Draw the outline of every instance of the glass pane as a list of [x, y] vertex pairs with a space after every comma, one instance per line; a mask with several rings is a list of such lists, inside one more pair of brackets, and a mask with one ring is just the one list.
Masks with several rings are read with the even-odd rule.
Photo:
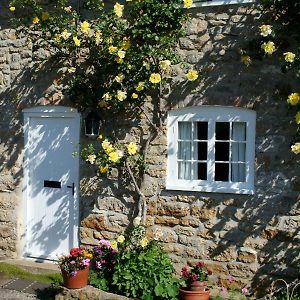
[[203, 180], [207, 180], [207, 163], [198, 163], [198, 179]]
[[215, 166], [215, 181], [229, 181], [229, 164], [227, 163], [216, 163]]
[[215, 181], [229, 181], [229, 164], [227, 163], [216, 163], [215, 166]]
[[231, 156], [231, 160], [234, 162], [245, 162], [246, 144], [244, 143], [232, 143]]
[[190, 122], [178, 122], [178, 131], [179, 139], [184, 140], [192, 140], [192, 123]]
[[231, 181], [234, 182], [245, 182], [246, 180], [246, 164], [232, 163], [231, 166]]
[[207, 140], [208, 136], [208, 122], [197, 122], [197, 139], [200, 140]]
[[198, 160], [207, 160], [207, 142], [199, 142], [197, 143], [198, 145]]
[[191, 160], [192, 154], [192, 142], [185, 142], [179, 141], [178, 144], [178, 159], [189, 160]]
[[245, 141], [246, 139], [246, 123], [244, 122], [233, 122], [232, 125], [232, 139], [236, 141]]
[[189, 162], [178, 162], [178, 179], [182, 179], [189, 180], [191, 179], [191, 163]]
[[216, 122], [216, 139], [219, 140], [229, 140], [230, 136], [230, 123], [228, 122]]
[[229, 142], [216, 142], [215, 145], [215, 160], [218, 161], [229, 161]]

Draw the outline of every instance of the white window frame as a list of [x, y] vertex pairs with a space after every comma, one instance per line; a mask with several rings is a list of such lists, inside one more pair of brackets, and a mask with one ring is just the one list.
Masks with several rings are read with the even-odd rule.
[[211, 6], [229, 5], [232, 4], [241, 4], [239, 5], [250, 3], [254, 3], [258, 1], [256, 0], [218, 0], [204, 1], [194, 0], [192, 7], [196, 7]]
[[[171, 190], [196, 191], [224, 193], [245, 194], [254, 194], [254, 176], [255, 154], [255, 140], [256, 118], [256, 112], [252, 110], [241, 108], [225, 106], [200, 106], [198, 107], [191, 107], [170, 111], [168, 112], [167, 129], [168, 146], [167, 155], [167, 176], [166, 189]], [[246, 169], [246, 178], [245, 182], [232, 182], [214, 181], [215, 163], [215, 122], [246, 122], [246, 151], [245, 155]], [[178, 179], [178, 164], [177, 160], [178, 148], [178, 122], [202, 122], [200, 121], [208, 122], [208, 147], [207, 170], [208, 175], [207, 180], [198, 180], [192, 179], [190, 180]], [[213, 153], [212, 157], [209, 153]]]

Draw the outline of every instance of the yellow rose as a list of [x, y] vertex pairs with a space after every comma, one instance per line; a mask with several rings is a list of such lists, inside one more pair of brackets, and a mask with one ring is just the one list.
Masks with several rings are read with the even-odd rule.
[[106, 138], [102, 143], [101, 145], [104, 150], [106, 150], [110, 145], [111, 147], [111, 144]]
[[96, 159], [96, 155], [95, 154], [92, 154], [88, 155], [88, 156], [86, 160], [87, 161], [91, 164], [94, 164]]
[[64, 11], [68, 13], [70, 13], [72, 11], [72, 7], [70, 6], [66, 7], [64, 7]]
[[103, 41], [102, 34], [102, 32], [100, 31], [96, 31], [95, 34], [95, 42], [97, 46]]
[[195, 70], [191, 69], [191, 71], [190, 69], [186, 75], [187, 79], [190, 81], [195, 81], [198, 77], [198, 72]]
[[71, 35], [71, 33], [70, 33], [66, 30], [65, 30], [61, 33], [61, 37], [65, 40], [67, 40]]
[[117, 99], [120, 101], [124, 101], [125, 100], [127, 96], [127, 92], [125, 91], [118, 90], [117, 93]]
[[32, 21], [33, 24], [38, 24], [40, 20], [37, 16], [35, 16]]
[[130, 43], [126, 38], [124, 41], [123, 39], [122, 45], [122, 49], [126, 50], [130, 47]]
[[106, 101], [108, 101], [112, 99], [112, 97], [110, 93], [108, 92], [106, 93], [101, 97]]
[[193, 0], [183, 0], [184, 8], [190, 8], [192, 6], [193, 2]]
[[108, 172], [108, 166], [100, 166], [99, 168], [99, 172], [102, 174], [104, 174]]
[[12, 13], [13, 12], [16, 10], [15, 6], [10, 6], [9, 9]]
[[300, 97], [299, 93], [291, 93], [288, 97], [287, 101], [289, 104], [295, 106], [293, 105], [297, 105], [300, 99]]
[[270, 25], [262, 25], [259, 27], [260, 31], [260, 35], [265, 37], [269, 36], [272, 32], [272, 26]]
[[48, 20], [50, 16], [48, 12], [42, 12], [42, 16], [41, 17], [43, 21], [44, 21]]
[[242, 63], [246, 65], [247, 67], [251, 64], [252, 60], [251, 60], [250, 56], [246, 55], [243, 55], [241, 58]]
[[148, 239], [145, 237], [142, 239], [141, 238], [140, 244], [142, 248], [145, 248], [149, 243]]
[[136, 88], [137, 91], [142, 91], [144, 88], [144, 82], [140, 82], [142, 81], [138, 82], [138, 84]]
[[300, 124], [300, 111], [298, 111], [295, 117], [296, 124]]
[[80, 28], [81, 32], [86, 33], [86, 34], [89, 33], [90, 29], [90, 25], [87, 21], [83, 21], [85, 22], [82, 22]]
[[75, 73], [76, 72], [76, 68], [75, 67], [71, 67], [69, 68], [68, 69], [68, 73]]
[[131, 142], [127, 147], [127, 150], [129, 155], [133, 155], [136, 154], [136, 153], [138, 149], [137, 145], [136, 144]]
[[275, 51], [275, 47], [274, 42], [270, 41], [266, 43], [263, 43], [261, 47], [264, 51], [265, 53], [270, 55]]
[[111, 54], [113, 54], [117, 51], [117, 47], [111, 46], [108, 48], [108, 52]]
[[76, 37], [78, 36], [74, 36], [73, 39], [75, 46], [79, 47], [81, 43], [81, 41]]
[[123, 81], [125, 77], [124, 74], [121, 73], [119, 74], [115, 77], [115, 81], [119, 82], [117, 83], [122, 83], [122, 81]]
[[114, 6], [114, 11], [117, 17], [120, 18], [122, 17], [124, 8], [124, 5], [122, 5], [117, 2]]
[[123, 59], [119, 57], [118, 57], [114, 60], [118, 63], [121, 64], [123, 61]]
[[108, 154], [108, 158], [111, 162], [115, 163], [119, 160], [119, 156], [117, 152], [116, 151], [112, 151], [114, 152], [111, 152]]
[[149, 80], [151, 83], [156, 84], [160, 82], [161, 80], [161, 75], [158, 73], [152, 73], [150, 76]]
[[113, 250], [117, 250], [118, 249], [118, 245], [117, 241], [114, 240], [110, 242], [111, 246], [111, 247]]
[[137, 99], [138, 98], [138, 94], [134, 93], [133, 92], [131, 96], [133, 99]]
[[117, 53], [118, 57], [122, 59], [125, 57], [126, 53], [125, 51], [121, 50], [120, 49]]
[[117, 242], [121, 244], [125, 241], [125, 237], [122, 235], [120, 235], [119, 237], [118, 235]]
[[295, 143], [295, 144], [291, 146], [291, 151], [296, 154], [300, 154], [300, 142], [299, 142]]
[[97, 138], [98, 140], [102, 140], [103, 139], [103, 135], [101, 133]]
[[283, 53], [285, 61], [290, 63], [294, 62], [294, 60], [296, 56], [294, 53], [290, 52], [285, 52], [287, 53]]
[[168, 70], [170, 68], [171, 64], [170, 60], [161, 60], [159, 64], [161, 69], [164, 70]]

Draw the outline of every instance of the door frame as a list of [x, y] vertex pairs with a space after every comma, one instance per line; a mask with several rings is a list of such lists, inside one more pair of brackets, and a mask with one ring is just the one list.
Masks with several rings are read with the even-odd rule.
[[[24, 139], [24, 148], [23, 171], [23, 183], [22, 220], [20, 226], [21, 227], [20, 244], [21, 256], [25, 258], [32, 257], [28, 255], [27, 247], [28, 245], [27, 218], [27, 212], [29, 205], [29, 185], [28, 183], [30, 179], [29, 174], [29, 153], [30, 141], [29, 137], [30, 129], [30, 124], [31, 118], [37, 117], [40, 118], [70, 118], [75, 119], [76, 123], [74, 137], [79, 143], [80, 139], [80, 122], [81, 120], [80, 115], [75, 108], [60, 106], [38, 106], [22, 110], [24, 121], [23, 129]], [[79, 246], [79, 156], [74, 162], [75, 170], [78, 170], [74, 175], [75, 192], [74, 197], [75, 216], [74, 225], [75, 225], [73, 235], [74, 246]], [[35, 259], [50, 260], [54, 260], [47, 257], [38, 257]]]

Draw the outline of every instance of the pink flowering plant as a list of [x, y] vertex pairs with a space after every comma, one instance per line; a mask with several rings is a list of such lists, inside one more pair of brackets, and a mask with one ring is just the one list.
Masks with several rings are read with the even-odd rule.
[[181, 275], [185, 286], [188, 287], [194, 282], [197, 281], [202, 281], [200, 282], [206, 281], [208, 280], [208, 276], [212, 274], [212, 273], [211, 269], [207, 268], [204, 262], [202, 261], [200, 261], [190, 268], [190, 269], [186, 266], [183, 267], [181, 271]]
[[114, 269], [117, 257], [118, 251], [112, 247], [111, 242], [102, 238], [99, 242], [99, 245], [93, 247], [93, 259], [91, 269], [89, 276], [89, 281], [91, 285], [108, 292], [111, 288], [110, 284], [112, 276]]
[[88, 251], [84, 249], [75, 247], [77, 248], [71, 248], [69, 255], [59, 257], [58, 262], [59, 265], [61, 269], [65, 271], [71, 276], [75, 276], [79, 270], [85, 269], [89, 267], [91, 262], [92, 256], [92, 254]]

